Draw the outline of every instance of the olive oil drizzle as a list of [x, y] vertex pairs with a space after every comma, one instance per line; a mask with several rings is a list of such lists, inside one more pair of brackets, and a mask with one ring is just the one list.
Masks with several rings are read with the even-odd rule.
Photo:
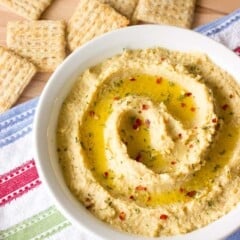
[[[84, 116], [83, 123], [80, 127], [81, 139], [83, 145], [88, 147], [85, 150], [88, 157], [88, 164], [97, 180], [107, 189], [116, 193], [120, 188], [114, 185], [115, 174], [109, 168], [105, 154], [104, 133], [105, 124], [112, 109], [113, 102], [123, 98], [129, 95], [143, 96], [151, 99], [153, 103], [158, 104], [162, 102], [166, 105], [168, 112], [175, 118], [180, 121], [185, 125], [192, 122], [196, 115], [197, 108], [193, 94], [167, 79], [165, 79], [160, 76], [140, 75], [136, 75], [125, 79], [109, 80], [100, 87], [89, 107], [89, 111]], [[179, 188], [163, 193], [150, 193], [147, 191], [142, 191], [138, 192], [134, 189], [130, 190], [130, 195], [134, 194], [134, 201], [151, 206], [155, 206], [177, 202], [188, 201], [204, 188], [211, 188], [215, 177], [219, 174], [221, 170], [231, 157], [239, 135], [234, 127], [224, 125], [218, 138], [216, 145], [211, 148], [209, 155], [212, 158], [206, 159], [206, 164], [193, 176], [191, 180], [185, 183]], [[147, 122], [135, 115], [129, 115], [122, 120], [120, 130], [120, 137], [127, 147], [129, 156], [136, 161], [140, 161], [149, 168], [160, 173], [166, 164], [166, 159], [162, 158], [161, 154], [152, 149], [149, 136], [148, 125], [151, 119]], [[137, 131], [133, 128], [134, 123], [138, 118], [143, 122]]]

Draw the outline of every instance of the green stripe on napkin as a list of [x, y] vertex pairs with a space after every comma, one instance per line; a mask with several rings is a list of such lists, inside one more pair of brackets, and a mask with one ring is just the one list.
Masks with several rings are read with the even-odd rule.
[[20, 223], [6, 230], [0, 232], [0, 239], [13, 240], [20, 239], [24, 240], [33, 239], [42, 239], [47, 237], [61, 230], [70, 225], [71, 225], [69, 221], [53, 206], [51, 206], [51, 207], [28, 219], [27, 219]]

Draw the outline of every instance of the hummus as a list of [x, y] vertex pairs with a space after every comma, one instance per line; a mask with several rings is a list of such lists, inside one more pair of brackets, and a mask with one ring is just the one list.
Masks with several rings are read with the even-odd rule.
[[131, 233], [146, 236], [174, 235], [189, 232], [202, 227], [216, 220], [234, 208], [240, 200], [240, 143], [239, 139], [240, 115], [238, 108], [240, 101], [240, 88], [232, 77], [213, 63], [207, 56], [199, 53], [185, 53], [156, 48], [154, 49], [126, 51], [87, 70], [81, 75], [62, 105], [57, 130], [57, 147], [59, 159], [67, 185], [72, 192], [94, 215], [118, 229]]

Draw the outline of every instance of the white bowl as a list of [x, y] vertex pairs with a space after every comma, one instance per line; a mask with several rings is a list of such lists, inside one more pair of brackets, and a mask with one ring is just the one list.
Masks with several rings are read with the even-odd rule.
[[[36, 151], [37, 166], [41, 177], [53, 198], [57, 206], [63, 213], [74, 225], [91, 234], [107, 239], [119, 239], [123, 240], [144, 239], [149, 239], [120, 232], [99, 220], [87, 211], [72, 195], [65, 184], [58, 162], [56, 152], [55, 133], [59, 110], [63, 101], [70, 90], [78, 75], [86, 69], [106, 59], [119, 53], [125, 48], [130, 49], [149, 48], [158, 46], [174, 50], [189, 51], [200, 51], [207, 54], [217, 65], [226, 70], [240, 83], [240, 71], [239, 73], [240, 60], [235, 54], [220, 44], [206, 37], [192, 31], [169, 26], [151, 25], [140, 25], [121, 29], [108, 33], [89, 42], [72, 53], [58, 68], [51, 77], [41, 95], [35, 116], [34, 129], [34, 135]], [[174, 240], [189, 239], [217, 239], [225, 237], [237, 229], [240, 225], [239, 219], [240, 215], [240, 206], [239, 206], [220, 219], [205, 227], [184, 235], [169, 237], [161, 237], [158, 239], [170, 239]]]

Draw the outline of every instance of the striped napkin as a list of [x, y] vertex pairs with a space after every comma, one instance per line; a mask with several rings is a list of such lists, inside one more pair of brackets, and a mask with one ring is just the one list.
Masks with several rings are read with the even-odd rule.
[[[16, 240], [23, 239], [68, 239], [75, 240], [93, 239], [93, 237], [81, 232], [72, 225], [55, 207], [39, 177], [35, 164], [32, 140], [33, 136], [32, 129], [32, 125], [35, 111], [38, 100], [37, 98], [18, 106], [5, 113], [0, 116], [0, 239], [12, 239]], [[225, 17], [206, 25], [197, 28], [196, 31], [206, 35], [222, 43], [235, 52], [240, 56], [240, 9]], [[235, 240], [240, 239], [240, 230], [227, 238], [230, 240]]]

